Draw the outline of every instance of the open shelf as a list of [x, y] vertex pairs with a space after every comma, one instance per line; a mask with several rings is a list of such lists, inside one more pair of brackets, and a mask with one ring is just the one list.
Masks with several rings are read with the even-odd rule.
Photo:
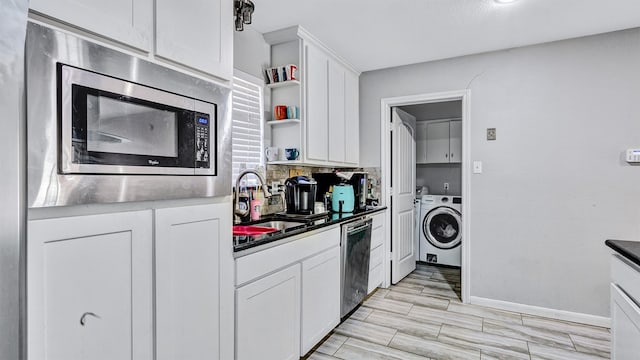
[[284, 81], [273, 83], [267, 84], [267, 87], [271, 89], [290, 86], [300, 85], [300, 81], [296, 80], [286, 80], [288, 81]]
[[302, 161], [300, 160], [280, 160], [276, 161], [268, 161], [267, 164], [274, 165], [298, 165], [302, 164]]
[[276, 125], [281, 125], [295, 123], [299, 123], [302, 121], [299, 119], [283, 119], [281, 120], [272, 120], [265, 122], [269, 125], [275, 126]]

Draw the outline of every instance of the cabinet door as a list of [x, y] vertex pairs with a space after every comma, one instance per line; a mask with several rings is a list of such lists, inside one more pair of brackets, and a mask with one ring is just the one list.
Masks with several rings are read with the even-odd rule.
[[346, 138], [345, 115], [345, 71], [343, 67], [334, 60], [329, 60], [329, 77], [328, 81], [329, 97], [329, 115], [328, 122], [329, 126], [328, 135], [328, 142], [329, 146], [328, 153], [329, 154], [328, 161], [336, 163], [345, 163], [345, 142]]
[[636, 303], [615, 284], [611, 284], [612, 344], [612, 359], [621, 360], [629, 360], [636, 359], [640, 353], [640, 342], [637, 340], [640, 339], [640, 309]]
[[[158, 360], [184, 359], [189, 360], [231, 358], [222, 354], [221, 347], [232, 344], [220, 342], [221, 317], [220, 300], [223, 296], [233, 297], [233, 284], [229, 287], [221, 282], [224, 276], [232, 278], [233, 265], [228, 269], [222, 268], [221, 253], [227, 251], [232, 245], [230, 230], [232, 226], [230, 208], [225, 204], [216, 204], [156, 210], [155, 222], [156, 298], [156, 347]], [[224, 331], [232, 332], [232, 328], [223, 327]], [[233, 308], [225, 311], [233, 312]]]
[[294, 264], [280, 271], [236, 289], [237, 320], [236, 325], [236, 360], [251, 360], [255, 359], [270, 360], [299, 360], [300, 349], [300, 264]]
[[28, 353], [29, 359], [105, 359], [152, 359], [153, 352], [152, 333], [152, 224], [150, 211], [135, 212], [29, 221], [28, 227], [27, 256], [27, 283]]
[[417, 122], [416, 127], [416, 163], [420, 164], [427, 162], [427, 122]]
[[155, 43], [157, 56], [164, 58], [177, 63], [231, 81], [233, 69], [232, 57], [233, 49], [232, 43], [233, 37], [233, 1], [227, 0], [193, 0], [186, 2], [170, 0], [156, 0], [156, 36]]
[[306, 129], [306, 158], [310, 160], [323, 161], [328, 161], [328, 57], [319, 49], [312, 45], [305, 45], [306, 103], [306, 119], [305, 123]]
[[449, 163], [449, 121], [443, 122], [428, 122], [427, 127], [426, 148], [427, 146], [426, 159], [427, 163]]
[[340, 319], [340, 247], [337, 246], [302, 262], [302, 291], [301, 346], [300, 357], [304, 355], [339, 323]]
[[110, 1], [96, 0], [31, 0], [29, 5], [31, 10], [35, 11], [105, 37], [137, 48], [146, 51], [150, 51], [153, 28], [153, 0], [114, 0]]
[[460, 163], [462, 159], [462, 121], [456, 120], [449, 122], [450, 136], [450, 140], [449, 144], [450, 154], [449, 158], [451, 163]]
[[358, 75], [350, 71], [346, 71], [345, 76], [345, 162], [352, 165], [357, 166], [359, 165], [359, 79]]

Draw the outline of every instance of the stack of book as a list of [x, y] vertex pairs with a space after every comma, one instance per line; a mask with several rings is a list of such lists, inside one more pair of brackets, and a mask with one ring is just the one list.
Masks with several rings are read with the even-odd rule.
[[293, 80], [297, 80], [297, 66], [293, 64], [288, 64], [288, 65], [276, 67], [268, 68], [264, 70], [266, 84], [272, 84], [287, 81]]

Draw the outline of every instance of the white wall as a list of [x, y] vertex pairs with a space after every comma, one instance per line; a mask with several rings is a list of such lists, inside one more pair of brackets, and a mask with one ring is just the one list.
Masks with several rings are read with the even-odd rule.
[[[428, 186], [430, 194], [441, 195], [460, 195], [462, 191], [461, 181], [462, 179], [461, 164], [418, 164], [416, 167], [416, 187], [423, 186]], [[449, 191], [444, 191], [444, 183], [449, 183]]]
[[[471, 295], [480, 297], [603, 316], [609, 316], [609, 249], [602, 244], [606, 238], [640, 239], [640, 167], [630, 166], [623, 161], [623, 150], [640, 145], [640, 28], [625, 31], [535, 46], [364, 73], [360, 79], [361, 140], [361, 166], [379, 166], [380, 98], [463, 89], [470, 88], [471, 160], [483, 160], [484, 173], [470, 175], [471, 207], [463, 210], [471, 219], [470, 251]], [[485, 141], [485, 130], [489, 127], [497, 127], [497, 141]]]
[[253, 29], [250, 25], [245, 25], [244, 30], [240, 32], [234, 30], [234, 68], [252, 75], [259, 78], [264, 79], [264, 75], [262, 73], [262, 69], [270, 65], [270, 46], [264, 40], [262, 34]]

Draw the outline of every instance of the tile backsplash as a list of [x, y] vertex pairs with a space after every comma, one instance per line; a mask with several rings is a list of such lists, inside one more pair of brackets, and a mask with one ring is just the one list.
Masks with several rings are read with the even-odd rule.
[[[267, 184], [271, 185], [275, 181], [283, 186], [288, 177], [299, 175], [312, 177], [312, 173], [330, 173], [337, 169], [332, 168], [304, 166], [276, 165], [266, 165], [266, 178]], [[285, 206], [284, 193], [281, 192], [266, 201], [262, 208], [262, 214], [265, 215], [285, 211]], [[381, 175], [380, 168], [360, 168], [342, 169], [337, 170], [352, 171], [364, 171], [369, 173], [370, 182], [372, 185], [372, 192], [375, 198], [379, 198], [380, 190], [380, 181]]]

